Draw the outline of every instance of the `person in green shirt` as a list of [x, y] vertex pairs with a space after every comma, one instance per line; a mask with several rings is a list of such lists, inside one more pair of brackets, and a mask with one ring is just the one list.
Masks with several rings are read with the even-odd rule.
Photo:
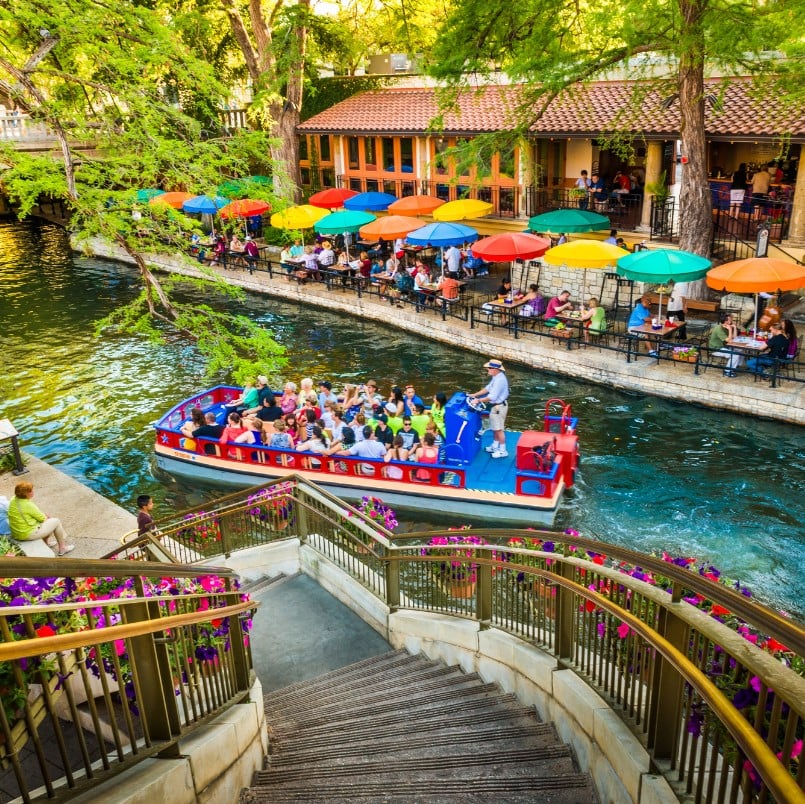
[[9, 525], [12, 537], [18, 541], [28, 541], [36, 539], [48, 539], [51, 535], [55, 537], [58, 546], [57, 555], [63, 556], [74, 550], [75, 546], [68, 543], [68, 537], [59, 519], [54, 517], [50, 517], [43, 513], [32, 500], [33, 494], [33, 484], [29, 482], [20, 482], [15, 487], [15, 495], [9, 505], [8, 513]]
[[416, 412], [410, 417], [413, 429], [418, 435], [420, 440], [422, 440], [425, 434], [427, 425], [431, 420], [431, 416], [425, 410], [424, 405], [416, 404], [414, 407]]
[[588, 343], [590, 334], [597, 337], [605, 333], [607, 328], [606, 315], [604, 308], [599, 306], [598, 299], [592, 296], [588, 301], [587, 308], [581, 312], [580, 320], [586, 323], [584, 331], [584, 340]]
[[742, 358], [738, 353], [726, 346], [727, 341], [734, 339], [737, 335], [737, 326], [729, 313], [721, 313], [719, 322], [711, 328], [708, 339], [708, 347], [711, 357], [719, 357], [727, 359], [724, 375], [726, 377], [735, 377], [737, 368], [741, 365]]

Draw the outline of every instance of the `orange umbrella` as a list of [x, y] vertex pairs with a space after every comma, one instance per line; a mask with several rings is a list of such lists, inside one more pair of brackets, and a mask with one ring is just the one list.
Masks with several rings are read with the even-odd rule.
[[397, 215], [418, 215], [429, 214], [446, 202], [436, 197], [425, 195], [412, 195], [400, 199], [392, 203], [388, 208], [388, 212]]
[[708, 271], [706, 277], [707, 286], [717, 290], [740, 293], [772, 292], [776, 290], [797, 290], [805, 285], [805, 266], [779, 259], [756, 257], [722, 264]]
[[181, 209], [184, 203], [194, 197], [191, 193], [183, 192], [167, 192], [153, 197], [149, 200], [149, 204], [153, 205], [162, 204], [170, 206], [176, 209]]
[[388, 241], [403, 237], [422, 226], [422, 221], [412, 217], [396, 215], [382, 217], [360, 228], [360, 234], [362, 238], [367, 239], [381, 238]]
[[239, 199], [231, 202], [219, 210], [219, 215], [223, 218], [231, 218], [235, 217], [242, 218], [257, 216], [262, 214], [270, 209], [270, 205], [266, 202], [261, 200], [245, 199]]
[[758, 311], [757, 294], [763, 292], [773, 292], [779, 290], [797, 290], [805, 285], [805, 266], [779, 259], [755, 257], [723, 264], [707, 272], [706, 279], [707, 285], [716, 290], [738, 293], [752, 293], [756, 294], [755, 305], [755, 323], [754, 332], [758, 331], [757, 321]]

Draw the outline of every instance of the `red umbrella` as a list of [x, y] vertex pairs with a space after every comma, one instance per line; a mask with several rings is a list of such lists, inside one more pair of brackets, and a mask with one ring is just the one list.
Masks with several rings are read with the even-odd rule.
[[430, 214], [437, 208], [443, 205], [444, 201], [436, 197], [425, 195], [414, 195], [404, 197], [394, 202], [389, 206], [387, 211], [396, 215], [417, 215]]
[[472, 247], [473, 255], [490, 262], [512, 261], [518, 259], [532, 259], [543, 255], [551, 246], [550, 241], [527, 233], [503, 233], [485, 238], [475, 243]]
[[233, 201], [220, 209], [218, 214], [223, 218], [243, 218], [256, 216], [262, 214], [270, 209], [270, 205], [262, 200], [244, 199]]
[[344, 201], [359, 194], [352, 190], [345, 188], [328, 188], [312, 195], [308, 201], [309, 204], [320, 208], [333, 209], [339, 208], [343, 205]]
[[167, 192], [153, 197], [149, 200], [149, 204], [154, 205], [162, 204], [170, 206], [177, 209], [181, 209], [184, 203], [193, 197], [192, 193], [182, 192]]

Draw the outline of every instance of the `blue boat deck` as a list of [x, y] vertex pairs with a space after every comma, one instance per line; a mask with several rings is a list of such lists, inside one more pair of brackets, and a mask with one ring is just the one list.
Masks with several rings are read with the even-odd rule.
[[511, 493], [515, 493], [515, 471], [516, 447], [520, 436], [519, 432], [506, 432], [506, 446], [509, 457], [503, 458], [494, 458], [484, 449], [491, 444], [493, 439], [491, 429], [483, 433], [481, 444], [482, 448], [472, 461], [465, 466], [466, 476], [466, 487], [489, 491]]

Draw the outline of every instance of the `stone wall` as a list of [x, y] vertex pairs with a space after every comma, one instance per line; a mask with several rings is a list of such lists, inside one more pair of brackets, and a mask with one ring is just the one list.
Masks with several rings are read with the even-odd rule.
[[[721, 372], [714, 368], [697, 376], [689, 364], [656, 363], [645, 358], [628, 364], [622, 354], [590, 348], [569, 350], [563, 344], [539, 338], [518, 338], [490, 330], [483, 323], [470, 330], [469, 324], [452, 319], [444, 321], [431, 313], [417, 313], [410, 307], [393, 311], [396, 328], [474, 352], [484, 357], [495, 356], [536, 369], [548, 371], [611, 387], [743, 414], [798, 424], [805, 424], [805, 383], [787, 382], [776, 388], [742, 379], [725, 382]], [[390, 307], [373, 296], [357, 297], [350, 293], [330, 292], [323, 286], [290, 282], [278, 275], [271, 279], [263, 271], [250, 276], [246, 271], [216, 269], [227, 281], [253, 292], [266, 294], [283, 300], [345, 313], [388, 324]], [[167, 255], [150, 261], [156, 269], [196, 276], [202, 275], [191, 261]], [[91, 244], [95, 255], [130, 263], [127, 255], [112, 244], [94, 240]]]

